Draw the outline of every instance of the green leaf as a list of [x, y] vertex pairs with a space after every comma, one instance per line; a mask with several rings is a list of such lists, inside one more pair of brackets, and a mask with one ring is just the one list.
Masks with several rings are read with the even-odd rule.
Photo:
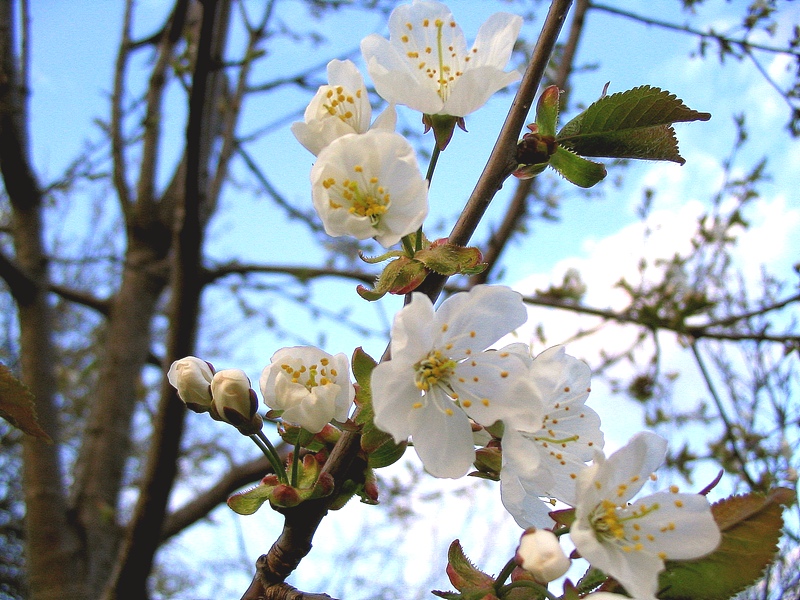
[[493, 591], [495, 580], [490, 576], [476, 567], [465, 554], [460, 544], [459, 540], [454, 540], [451, 544], [448, 551], [448, 562], [446, 570], [448, 576], [451, 582], [456, 589], [461, 592], [470, 592], [478, 590]]
[[583, 156], [608, 157], [674, 161], [682, 165], [685, 161], [679, 154], [677, 142], [671, 124], [677, 122], [685, 122], [710, 119], [710, 114], [692, 110], [674, 95], [664, 90], [648, 86], [642, 86], [627, 91], [606, 96], [594, 103], [564, 126], [556, 137], [559, 144]]
[[794, 492], [786, 488], [777, 488], [766, 496], [754, 493], [740, 496], [733, 496], [712, 505], [712, 512], [722, 534], [720, 546], [712, 553], [699, 559], [688, 561], [666, 561], [666, 571], [660, 575], [658, 597], [667, 600], [726, 600], [756, 582], [775, 555], [783, 523], [781, 505], [789, 505], [794, 500]]
[[604, 165], [586, 159], [579, 156], [560, 146], [558, 146], [554, 154], [551, 156], [549, 164], [566, 179], [579, 187], [588, 188], [593, 186], [600, 181], [605, 178], [607, 173]]
[[275, 488], [275, 485], [267, 485], [262, 482], [254, 487], [244, 491], [236, 493], [230, 496], [227, 501], [228, 506], [236, 513], [242, 515], [248, 515], [253, 514], [266, 502], [270, 499], [270, 496]]
[[359, 347], [354, 352], [352, 362], [353, 374], [359, 386], [356, 397], [356, 401], [360, 408], [355, 420], [357, 424], [361, 426], [361, 447], [367, 456], [368, 467], [375, 468], [389, 466], [398, 460], [405, 452], [408, 442], [395, 443], [392, 435], [379, 429], [374, 423], [374, 411], [372, 406], [371, 385], [371, 374], [377, 363]]
[[555, 136], [559, 110], [559, 101], [560, 91], [558, 86], [553, 85], [545, 89], [540, 96], [537, 104], [535, 120], [539, 134], [543, 136]]
[[5, 365], [0, 364], [0, 416], [13, 426], [21, 430], [26, 434], [39, 438], [52, 445], [53, 441], [47, 433], [40, 426], [35, 408], [34, 396], [22, 382], [17, 379]]

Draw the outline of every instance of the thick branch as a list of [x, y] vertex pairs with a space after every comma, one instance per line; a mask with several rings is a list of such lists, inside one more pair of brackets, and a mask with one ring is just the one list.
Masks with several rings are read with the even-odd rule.
[[[219, 64], [224, 42], [230, 5], [228, 1], [216, 2], [209, 0], [204, 5], [190, 98], [186, 140], [186, 184], [183, 204], [178, 206], [174, 246], [173, 295], [170, 313], [170, 329], [167, 342], [167, 362], [191, 354], [195, 342], [201, 292], [200, 269], [203, 234], [201, 211], [207, 201], [208, 189], [208, 162], [213, 132], [209, 131], [209, 111], [214, 109], [213, 98], [207, 92], [214, 89], [212, 75]], [[160, 543], [167, 502], [176, 474], [185, 409], [164, 377], [155, 428], [138, 501], [125, 539], [104, 595], [107, 600], [132, 597], [147, 598], [146, 581], [151, 570], [155, 553]]]
[[[82, 567], [77, 560], [80, 542], [69, 522], [59, 444], [60, 428], [54, 395], [57, 388], [54, 369], [52, 334], [52, 311], [47, 296], [48, 265], [43, 242], [42, 193], [30, 162], [25, 104], [27, 73], [17, 71], [14, 33], [16, 29], [12, 0], [0, 0], [0, 170], [11, 205], [15, 263], [3, 257], [3, 273], [17, 282], [12, 288], [18, 311], [21, 379], [33, 393], [39, 424], [56, 443], [49, 445], [27, 435], [23, 440], [23, 478], [26, 513], [25, 521], [26, 563], [30, 597], [39, 600], [47, 600], [66, 597], [83, 598]], [[27, 37], [28, 18], [23, 18], [23, 36]]]

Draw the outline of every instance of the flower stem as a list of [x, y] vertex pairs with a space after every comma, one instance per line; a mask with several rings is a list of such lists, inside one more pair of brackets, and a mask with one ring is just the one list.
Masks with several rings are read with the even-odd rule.
[[264, 435], [263, 430], [248, 437], [259, 447], [266, 456], [279, 480], [283, 483], [288, 483], [288, 479], [285, 468], [276, 450], [268, 438]]
[[511, 590], [517, 588], [527, 588], [535, 590], [549, 600], [558, 600], [558, 598], [548, 591], [546, 587], [536, 582], [528, 580], [520, 580], [503, 587], [501, 592], [506, 593]]
[[434, 146], [429, 163], [428, 169], [426, 174], [426, 178], [430, 188], [430, 183], [432, 180], [433, 174], [441, 151], [436, 143]]
[[291, 479], [290, 484], [293, 488], [297, 486], [299, 465], [300, 440], [300, 436], [298, 432], [297, 440], [294, 448], [291, 471]]
[[516, 567], [517, 565], [515, 558], [512, 558], [503, 568], [496, 578], [495, 585], [495, 590], [499, 591], [500, 589]]

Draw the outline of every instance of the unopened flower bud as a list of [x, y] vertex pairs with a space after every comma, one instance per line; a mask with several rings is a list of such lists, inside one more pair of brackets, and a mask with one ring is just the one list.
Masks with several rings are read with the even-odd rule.
[[250, 381], [244, 372], [238, 369], [226, 369], [216, 373], [211, 382], [211, 394], [213, 398], [213, 410], [220, 419], [234, 425], [242, 434], [251, 435], [261, 429], [262, 422], [260, 417], [257, 413], [258, 401], [254, 391], [250, 388]]
[[538, 582], [547, 583], [561, 577], [570, 567], [570, 561], [563, 551], [556, 536], [549, 530], [528, 529], [522, 536], [516, 555], [516, 561], [526, 570], [532, 573]]
[[211, 409], [212, 399], [210, 385], [215, 372], [209, 363], [193, 356], [188, 356], [172, 363], [167, 374], [169, 383], [176, 388], [178, 395], [190, 410], [199, 413], [207, 412]]

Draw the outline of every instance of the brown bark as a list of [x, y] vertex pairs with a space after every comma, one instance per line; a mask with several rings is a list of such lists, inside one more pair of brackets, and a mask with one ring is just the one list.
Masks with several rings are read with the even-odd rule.
[[34, 395], [40, 425], [55, 442], [50, 446], [38, 439], [26, 436], [23, 441], [23, 474], [26, 509], [25, 527], [27, 550], [26, 559], [30, 598], [34, 600], [81, 597], [83, 590], [81, 584], [82, 565], [78, 557], [80, 542], [68, 520], [63, 470], [58, 451], [59, 429], [58, 414], [54, 400], [55, 380], [51, 330], [52, 315], [47, 296], [48, 265], [43, 245], [42, 194], [29, 160], [26, 126], [24, 75], [19, 73], [16, 64], [14, 36], [14, 14], [11, 0], [1, 0], [0, 5], [0, 137], [0, 168], [12, 208], [12, 229], [17, 265], [34, 284], [11, 288], [17, 304], [20, 331], [21, 379]]

